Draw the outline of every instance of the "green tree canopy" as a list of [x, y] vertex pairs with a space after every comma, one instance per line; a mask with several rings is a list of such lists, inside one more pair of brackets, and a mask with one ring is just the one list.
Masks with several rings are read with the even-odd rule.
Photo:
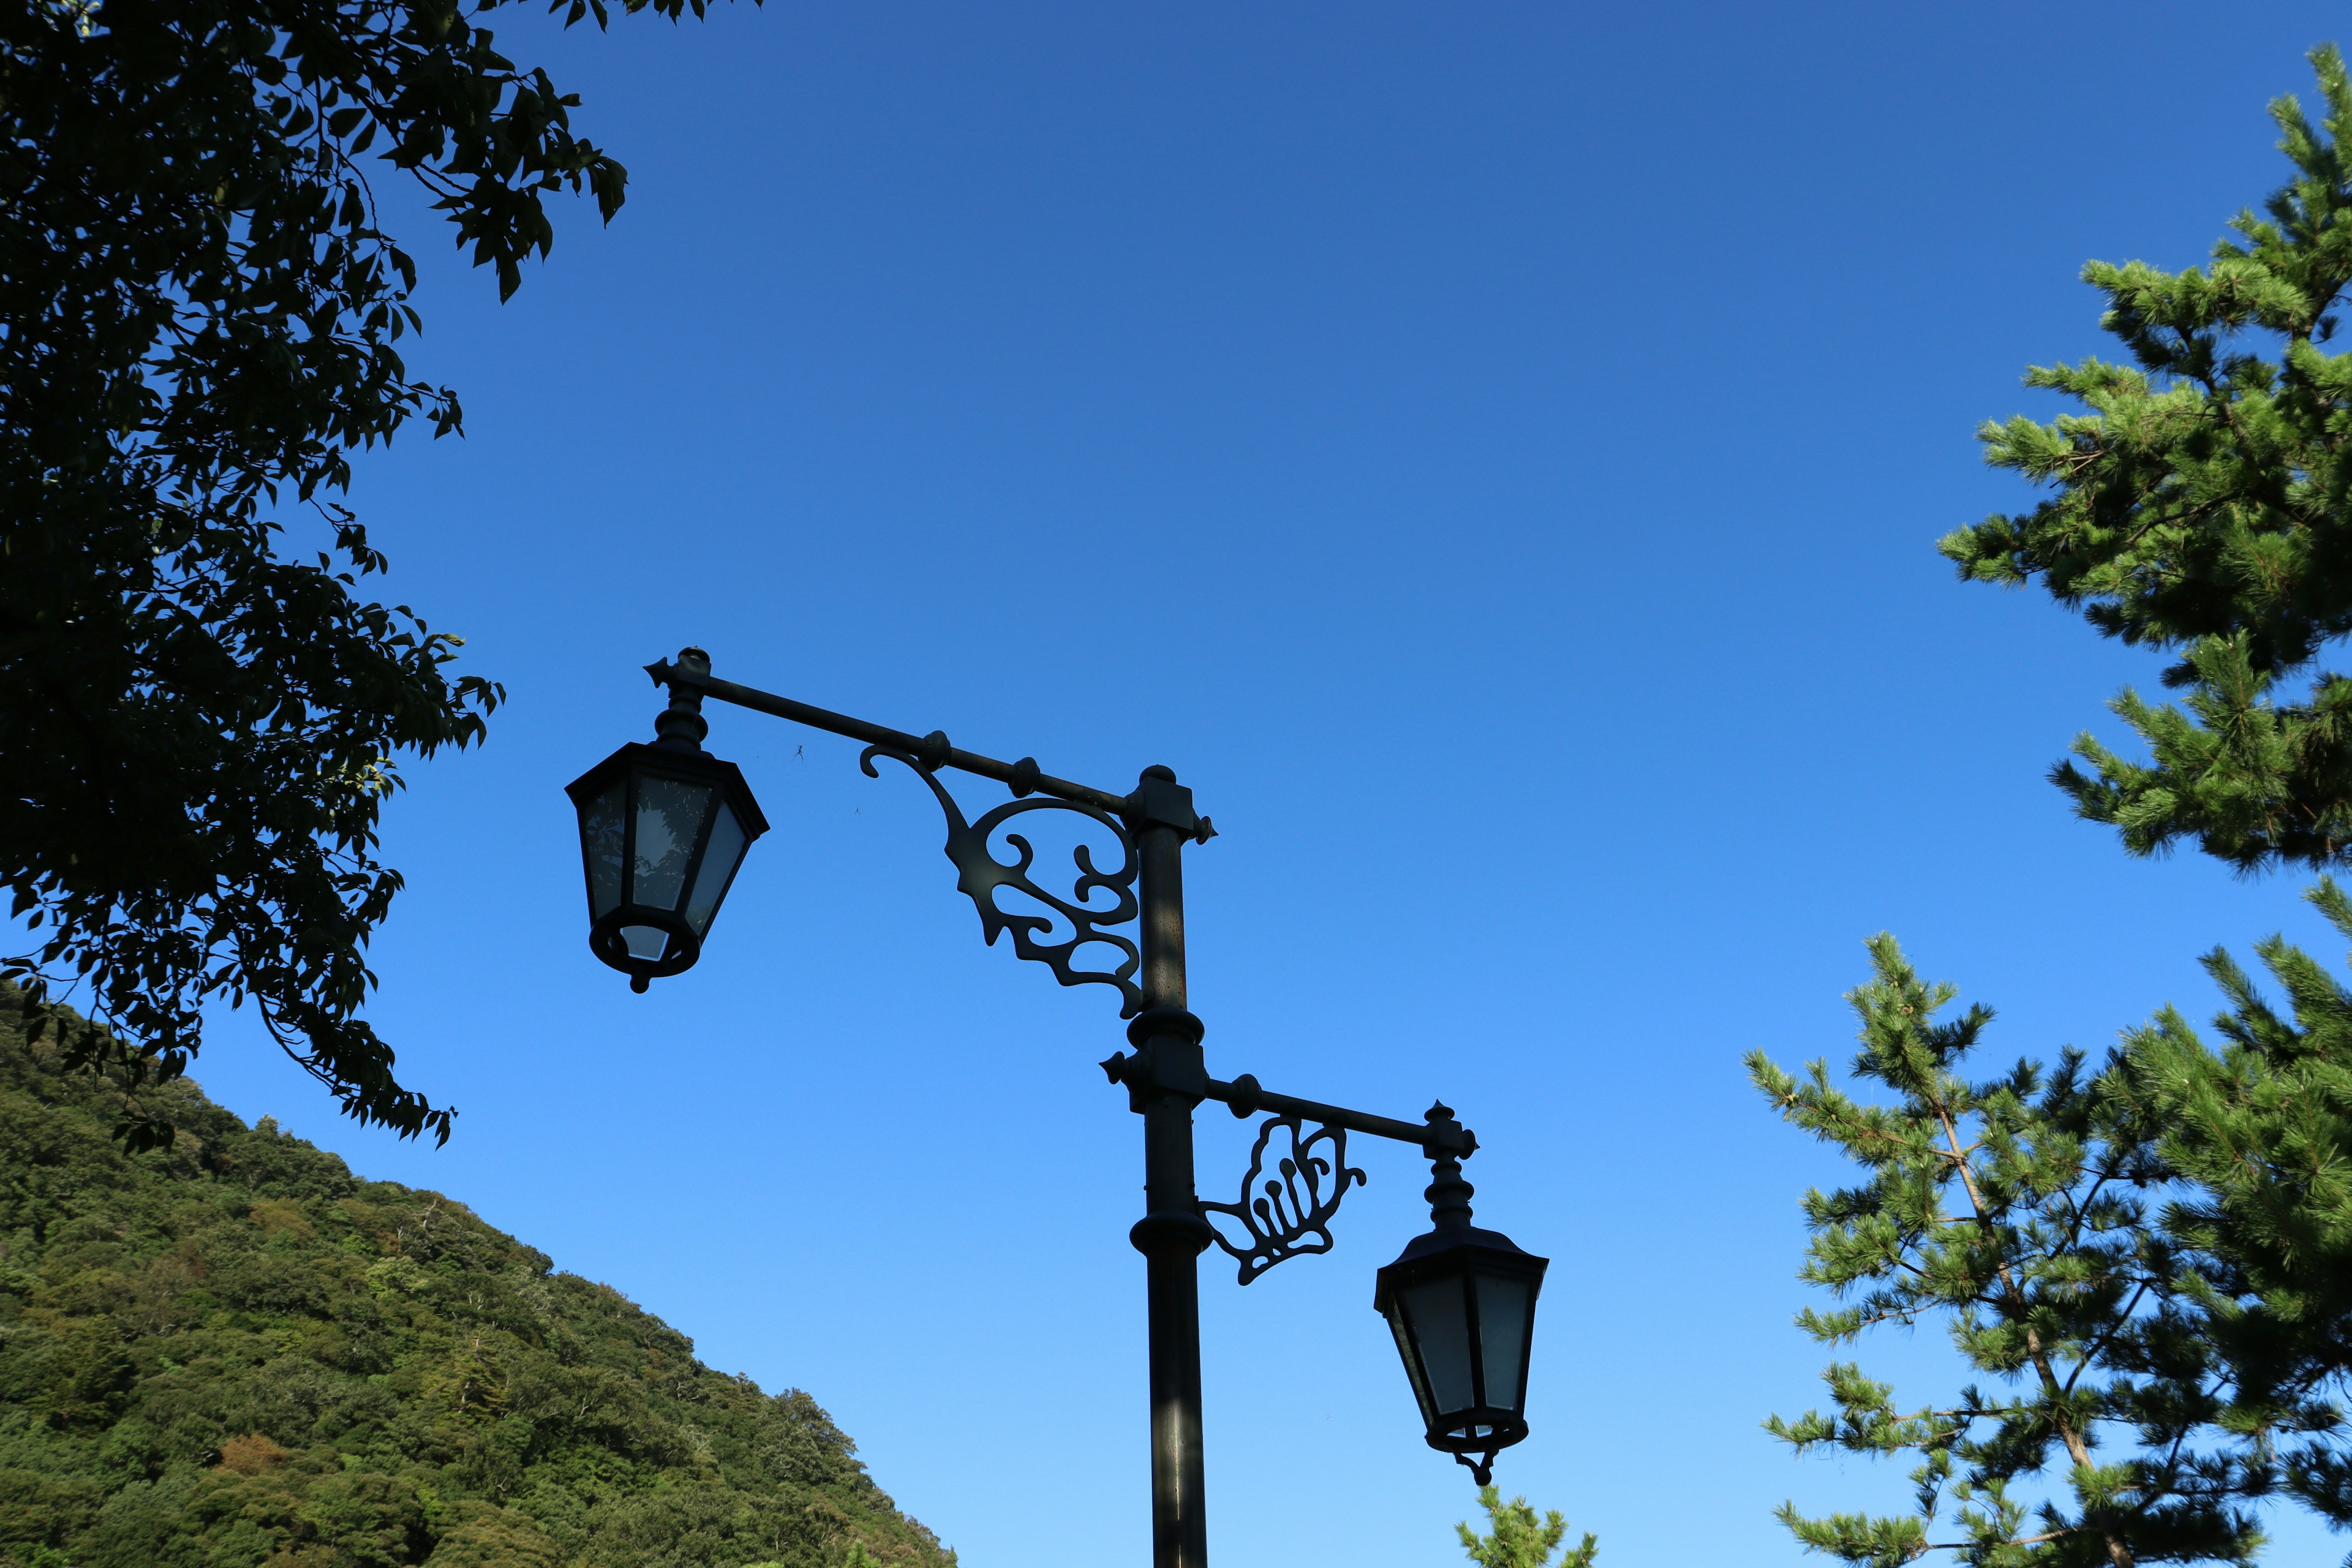
[[[501, 689], [449, 669], [459, 640], [360, 592], [385, 561], [347, 505], [351, 457], [423, 416], [437, 436], [461, 427], [456, 395], [412, 377], [399, 346], [418, 327], [413, 261], [381, 226], [369, 170], [389, 168], [420, 182], [505, 297], [552, 240], [549, 195], [587, 190], [608, 220], [623, 202], [625, 171], [570, 127], [574, 98], [497, 52], [491, 32], [448, 0], [33, 0], [0, 9], [0, 882], [37, 945], [0, 963], [37, 1005], [47, 985], [69, 982], [102, 1027], [76, 1034], [73, 1056], [168, 1079], [198, 1049], [205, 1000], [251, 1001], [274, 1037], [359, 1119], [446, 1139], [451, 1113], [396, 1081], [392, 1049], [356, 1015], [372, 984], [364, 945], [402, 883], [376, 857], [378, 813], [399, 781], [397, 760], [477, 742]], [[557, 0], [567, 24], [607, 16], [602, 0]], [[675, 18], [706, 0], [623, 0]], [[170, 1136], [133, 1116], [133, 1142]]]
[[2116, 826], [2133, 854], [2155, 853], [2185, 837], [2244, 870], [2286, 862], [2322, 866], [2352, 859], [2352, 679], [2320, 670], [2298, 697], [2283, 689], [2352, 626], [2352, 356], [2326, 352], [2352, 270], [2352, 174], [2341, 144], [2352, 123], [2352, 79], [2331, 45], [2311, 54], [2326, 111], [2315, 126], [2291, 95], [2271, 105], [2295, 174], [2256, 212], [2241, 212], [2207, 268], [2168, 272], [2143, 262], [2087, 264], [2083, 276], [2108, 302], [2100, 324], [2129, 351], [2129, 364], [2094, 360], [2031, 369], [2025, 384], [2070, 395], [2085, 409], [2043, 423], [2021, 416], [1982, 427], [1988, 460], [2052, 488], [2053, 495], [2022, 515], [1999, 515], [1946, 536], [1939, 547], [1969, 579], [2014, 585], [2035, 582], [2103, 633], [2177, 655], [2162, 679], [2188, 693], [2181, 706], [2153, 704], [2126, 689], [2113, 706], [2152, 752], [2146, 764], [2123, 758], [2085, 733], [2053, 774], [2086, 818]]

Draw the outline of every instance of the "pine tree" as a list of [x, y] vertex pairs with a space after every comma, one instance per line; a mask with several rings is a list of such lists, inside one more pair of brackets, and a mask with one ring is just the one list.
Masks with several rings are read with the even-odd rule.
[[1524, 1497], [1516, 1497], [1507, 1504], [1501, 1502], [1498, 1489], [1491, 1484], [1479, 1488], [1478, 1500], [1488, 1517], [1489, 1530], [1483, 1537], [1464, 1521], [1455, 1527], [1467, 1557], [1480, 1568], [1591, 1568], [1597, 1557], [1597, 1537], [1587, 1531], [1579, 1546], [1566, 1551], [1554, 1564], [1552, 1553], [1560, 1548], [1569, 1529], [1564, 1515], [1552, 1510], [1540, 1518]]
[[[2263, 965], [2288, 1000], [2293, 1017], [2282, 1016], [2228, 952], [2216, 949], [2203, 962], [2230, 1005], [2213, 1022], [2227, 1045], [2217, 1054], [2173, 1007], [2128, 1035], [2109, 1089], [2121, 1110], [2155, 1133], [2167, 1172], [2189, 1190], [2167, 1208], [2162, 1224], [2186, 1261], [2182, 1288], [2204, 1316], [2206, 1331], [2235, 1373], [2237, 1426], [2277, 1432], [2282, 1485], [2338, 1528], [2352, 1526], [2352, 1458], [2340, 1398], [2352, 1376], [2352, 991], [2307, 954], [2275, 934], [2256, 947]], [[2305, 895], [2346, 938], [2352, 939], [2352, 900], [2329, 879]]]
[[[1749, 1070], [1788, 1119], [1843, 1149], [1869, 1173], [1862, 1186], [1806, 1199], [1814, 1237], [1804, 1277], [1854, 1301], [1799, 1321], [1819, 1339], [1841, 1344], [1877, 1323], [1942, 1320], [1965, 1359], [2011, 1385], [1998, 1399], [1969, 1388], [1949, 1405], [1897, 1406], [1891, 1388], [1841, 1363], [1827, 1373], [1835, 1411], [1768, 1425], [1797, 1448], [1917, 1456], [1911, 1515], [1781, 1516], [1804, 1544], [1850, 1562], [1892, 1566], [1942, 1548], [1979, 1564], [2246, 1561], [2261, 1542], [2246, 1505], [2281, 1489], [2339, 1526], [2352, 1525], [2352, 1459], [2341, 1398], [2352, 1375], [2352, 990], [2276, 935], [2256, 949], [2291, 1017], [2221, 949], [2204, 961], [2227, 999], [2217, 1052], [2171, 1007], [2130, 1032], [2095, 1076], [2078, 1052], [1974, 1084], [1958, 1072], [1990, 1014], [1932, 1022], [1952, 990], [1921, 984], [1889, 937], [1871, 944], [1876, 977], [1851, 996], [1864, 1024], [1856, 1076], [1895, 1090], [1895, 1105], [1858, 1105], [1816, 1063], [1803, 1084], [1756, 1055]], [[2151, 703], [2127, 689], [2112, 704], [2150, 754], [2128, 761], [2085, 734], [2052, 774], [2085, 818], [2116, 827], [2129, 853], [2153, 855], [2186, 839], [2242, 871], [2352, 860], [2352, 681], [2316, 664], [2352, 626], [2351, 356], [2326, 353], [2352, 271], [2352, 82], [2336, 48], [2311, 53], [2326, 110], [2315, 126], [2291, 96], [2271, 105], [2294, 175], [2198, 269], [2092, 262], [2083, 275], [2108, 301], [2102, 321], [2132, 359], [2032, 369], [2026, 384], [2071, 395], [2086, 410], [2044, 424], [2020, 416], [1979, 430], [1990, 461], [2053, 488], [2030, 513], [1995, 517], [1939, 542], [1965, 578], [2043, 588], [2104, 634], [2168, 652], [2179, 704]], [[2311, 900], [2349, 938], [2352, 901], [2324, 878]]]
[[[2085, 734], [2053, 775], [2085, 817], [2115, 826], [2130, 853], [2153, 854], [2186, 838], [2240, 870], [2352, 861], [2352, 680], [2316, 667], [2326, 647], [2352, 630], [2352, 469], [2342, 454], [2352, 426], [2352, 355], [2326, 353], [2352, 271], [2352, 169], [2341, 144], [2352, 123], [2352, 79], [2332, 45], [2310, 54], [2326, 109], [2315, 125], [2292, 96], [2271, 105], [2294, 175], [2256, 213], [2242, 212], [2204, 270], [2091, 263], [2084, 275], [2108, 300], [2102, 324], [2128, 348], [2137, 367], [2092, 362], [2031, 371], [2027, 384], [2070, 394], [2088, 410], [2045, 425], [2020, 417], [1983, 427], [1989, 460], [2053, 487], [2053, 495], [2023, 517], [1996, 517], [1940, 542], [1966, 578], [2042, 586], [2105, 634], [2172, 653], [2164, 681], [2185, 693], [2179, 705], [2151, 703], [2126, 689], [2113, 707], [2147, 745], [2149, 761], [2127, 761]], [[2138, 1126], [2172, 1194], [2157, 1222], [2174, 1261], [2169, 1310], [2190, 1319], [2224, 1370], [2230, 1402], [2219, 1420], [2257, 1457], [2238, 1481], [2249, 1492], [2274, 1480], [2338, 1526], [2352, 1525], [2352, 1477], [2340, 1401], [2352, 1370], [2352, 996], [2315, 961], [2274, 935], [2256, 950], [2294, 1015], [2283, 1017], [2226, 951], [2210, 952], [2204, 965], [2228, 998], [2218, 1054], [2170, 1007], [2126, 1037], [2101, 1087], [2115, 1118]], [[2325, 879], [2309, 897], [2351, 936], [2352, 905]]]
[[1848, 1563], [1892, 1568], [1940, 1550], [1986, 1568], [2168, 1561], [2245, 1563], [2263, 1539], [2242, 1500], [2268, 1485], [2268, 1431], [2238, 1396], [2231, 1365], [2200, 1331], [2200, 1302], [2181, 1293], [2177, 1247], [2149, 1213], [2144, 1188], [2165, 1174], [2147, 1131], [2070, 1049], [2051, 1068], [2028, 1061], [1973, 1081], [1961, 1071], [1993, 1015], [1981, 1005], [1938, 1023], [1955, 988], [1923, 982], [1889, 935], [1869, 943], [1874, 978], [1848, 995], [1863, 1026], [1853, 1076], [1891, 1092], [1891, 1102], [1862, 1103], [1836, 1086], [1821, 1060], [1800, 1080], [1756, 1051], [1747, 1060], [1752, 1079], [1790, 1121], [1844, 1152], [1864, 1173], [1859, 1184], [1804, 1198], [1811, 1241], [1802, 1276], [1847, 1304], [1798, 1320], [1819, 1342], [1843, 1345], [1878, 1325], [1941, 1323], [1969, 1365], [1996, 1381], [1943, 1400], [1897, 1403], [1894, 1388], [1839, 1362], [1824, 1373], [1834, 1409], [1766, 1424], [1801, 1454], [1827, 1448], [1878, 1457], [1916, 1455], [1912, 1513], [1808, 1518], [1785, 1504], [1780, 1516], [1803, 1544]]
[[2337, 49], [2326, 45], [2310, 54], [2327, 111], [2315, 127], [2291, 95], [2270, 106], [2295, 174], [2256, 213], [2242, 211], [2205, 269], [2091, 262], [2082, 274], [2108, 301], [2101, 324], [2130, 351], [2131, 365], [2096, 360], [2031, 369], [2026, 385], [2068, 394], [2087, 410], [2044, 424], [2021, 416], [1980, 429], [1989, 462], [2052, 487], [2056, 493], [2022, 516], [1995, 515], [1939, 542], [1965, 578], [2014, 585], [2035, 582], [2104, 634], [2176, 654], [2163, 681], [2187, 692], [2182, 705], [2152, 704], [2127, 689], [2111, 705], [2152, 752], [2150, 763], [2127, 761], [2084, 733], [2052, 775], [2087, 819], [2116, 826], [2130, 853], [2154, 854], [2185, 838], [2243, 870], [2288, 862], [2321, 867], [2352, 861], [2352, 679], [2320, 670], [2298, 697], [2284, 687], [2352, 626], [2352, 355], [2326, 353], [2352, 270], [2352, 170], [2340, 143], [2352, 121], [2352, 84]]

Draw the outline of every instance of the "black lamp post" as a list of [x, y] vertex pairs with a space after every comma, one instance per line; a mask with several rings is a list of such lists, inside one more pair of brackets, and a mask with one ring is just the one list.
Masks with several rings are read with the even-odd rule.
[[[1442, 1103], [1417, 1124], [1266, 1091], [1247, 1073], [1227, 1082], [1207, 1076], [1201, 1021], [1187, 1010], [1181, 855], [1185, 843], [1205, 843], [1215, 831], [1169, 768], [1149, 767], [1124, 796], [1046, 774], [1028, 757], [1011, 763], [956, 749], [940, 731], [920, 738], [711, 677], [708, 655], [694, 647], [646, 669], [670, 697], [654, 743], [625, 745], [567, 788], [579, 815], [591, 920], [590, 946], [602, 962], [630, 975], [633, 991], [692, 966], [750, 843], [768, 826], [740, 772], [701, 750], [708, 697], [865, 742], [861, 768], [874, 777], [877, 757], [906, 765], [933, 792], [948, 819], [947, 853], [992, 944], [1009, 932], [1017, 956], [1047, 963], [1063, 985], [1104, 984], [1118, 990], [1132, 1050], [1100, 1064], [1144, 1121], [1146, 1208], [1129, 1240], [1147, 1258], [1155, 1568], [1205, 1568], [1197, 1257], [1213, 1244], [1236, 1259], [1243, 1286], [1288, 1257], [1331, 1249], [1330, 1222], [1346, 1191], [1366, 1178], [1346, 1163], [1349, 1131], [1411, 1143], [1433, 1163], [1433, 1228], [1379, 1273], [1374, 1305], [1391, 1323], [1432, 1447], [1453, 1455], [1485, 1485], [1496, 1453], [1527, 1436], [1524, 1405], [1536, 1300], [1547, 1261], [1469, 1224], [1471, 1187], [1460, 1172], [1478, 1142]], [[1033, 880], [1034, 848], [1018, 832], [1003, 832], [1009, 861], [991, 847], [992, 837], [1018, 816], [1038, 810], [1073, 811], [1107, 829], [1122, 847], [1122, 864], [1104, 869], [1080, 847], [1068, 899]], [[1236, 1203], [1202, 1201], [1194, 1191], [1192, 1111], [1205, 1099], [1224, 1102], [1238, 1119], [1266, 1111]], [[1014, 796], [970, 821], [937, 775], [950, 769], [1005, 783]], [[994, 902], [1005, 888], [1054, 912], [1069, 934], [1055, 939], [1055, 920]], [[1080, 950], [1119, 955], [1110, 968], [1079, 966]]]

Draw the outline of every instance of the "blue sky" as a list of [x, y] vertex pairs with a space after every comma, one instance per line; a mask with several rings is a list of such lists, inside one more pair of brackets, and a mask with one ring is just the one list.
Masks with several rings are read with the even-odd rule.
[[[1844, 1059], [1864, 938], [1882, 929], [2000, 1012], [1996, 1056], [2099, 1047], [2167, 1001], [2211, 1011], [2196, 954], [2283, 929], [2334, 953], [2290, 878], [2241, 883], [2197, 858], [2134, 863], [2041, 778], [2116, 689], [2155, 670], [2038, 598], [1957, 584], [1932, 540], [2029, 493], [1978, 463], [1977, 421], [2049, 406], [2018, 387], [2024, 366], [2099, 350], [2085, 258], [2186, 265], [2282, 176], [2263, 108], [2342, 16], [2324, 6], [773, 5], [564, 35], [521, 13], [499, 21], [501, 46], [584, 96], [576, 123], [630, 166], [631, 201], [609, 230], [581, 202], [509, 305], [408, 210], [428, 327], [410, 366], [462, 392], [469, 435], [368, 458], [353, 498], [396, 563], [388, 592], [469, 638], [466, 665], [510, 690], [487, 749], [410, 770], [386, 842], [411, 883], [377, 947], [382, 1026], [410, 1083], [462, 1109], [456, 1141], [436, 1152], [350, 1126], [238, 1016], [223, 1018], [197, 1074], [223, 1102], [338, 1149], [363, 1173], [436, 1187], [687, 1331], [713, 1365], [813, 1392], [856, 1437], [878, 1481], [978, 1568], [1140, 1561], [1146, 1520], [1139, 1125], [1093, 1065], [1122, 1041], [1113, 1002], [982, 945], [919, 786], [859, 776], [850, 743], [716, 710], [710, 747], [743, 765], [775, 828], [752, 852], [699, 968], [638, 998], [589, 957], [566, 780], [648, 727], [657, 700], [637, 667], [698, 641], [727, 676], [1115, 788], [1168, 763], [1223, 831], [1189, 861], [1194, 998], [1215, 1072], [1404, 1117], [1442, 1094], [1480, 1134], [1478, 1215], [1554, 1260], [1538, 1332], [1530, 1438], [1497, 1479], [1601, 1534], [1611, 1568], [1799, 1559], [1769, 1510], [1900, 1506], [1893, 1470], [1787, 1458], [1758, 1424], [1814, 1402], [1823, 1354], [1798, 1333], [1801, 1191], [1840, 1173], [1746, 1087], [1740, 1053]], [[1221, 1564], [1449, 1563], [1468, 1479], [1423, 1447], [1371, 1296], [1371, 1271], [1422, 1226], [1422, 1169], [1402, 1149], [1364, 1148], [1335, 1250], [1242, 1289], [1203, 1266], [1211, 1535]], [[1203, 1188], [1238, 1184], [1247, 1135], [1214, 1108], [1202, 1117]], [[1931, 1390], [1948, 1372], [1927, 1332], [1858, 1352]], [[2326, 1539], [2288, 1521], [2272, 1561], [2320, 1561]]]

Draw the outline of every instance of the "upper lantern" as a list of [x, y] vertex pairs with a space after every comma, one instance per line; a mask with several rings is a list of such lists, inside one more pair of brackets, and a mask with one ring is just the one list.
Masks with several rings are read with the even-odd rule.
[[652, 978], [675, 974], [691, 967], [748, 847], [769, 826], [739, 770], [687, 742], [668, 738], [658, 744], [626, 744], [566, 787], [577, 809], [592, 923], [589, 943], [600, 961], [630, 975], [632, 990], [643, 993]]
[[1471, 1227], [1465, 1206], [1458, 1223], [1444, 1223], [1409, 1244], [1398, 1259], [1378, 1271], [1375, 1306], [1389, 1321], [1423, 1418], [1428, 1444], [1471, 1467], [1478, 1485], [1488, 1484], [1494, 1455], [1528, 1435], [1524, 1413], [1535, 1305], [1549, 1260], [1525, 1252], [1500, 1233]]

